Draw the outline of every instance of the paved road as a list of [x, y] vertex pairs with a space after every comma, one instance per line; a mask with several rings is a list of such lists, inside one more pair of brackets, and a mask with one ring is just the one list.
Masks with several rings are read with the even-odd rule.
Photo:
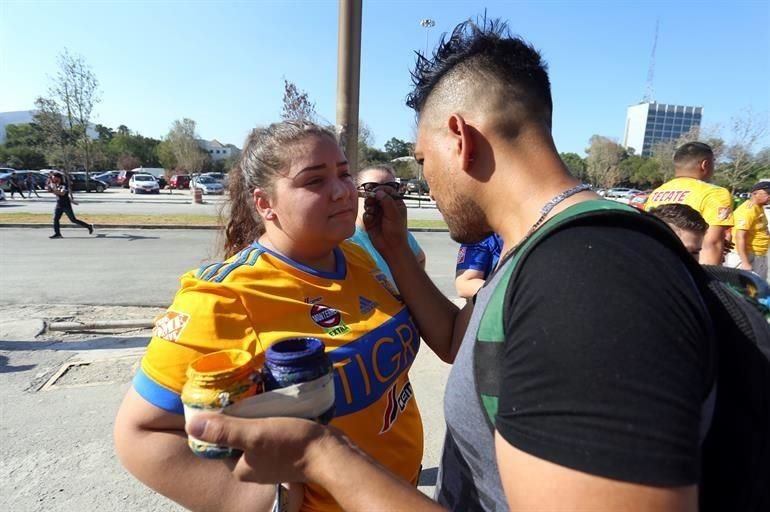
[[[49, 230], [40, 228], [0, 228], [0, 260], [3, 270], [0, 274], [0, 304], [79, 304], [144, 305], [164, 306], [170, 303], [177, 288], [179, 276], [189, 270], [218, 259], [219, 232], [211, 230], [127, 230], [120, 229], [98, 230], [90, 237], [84, 229], [67, 229], [63, 231], [64, 239], [48, 240]], [[427, 270], [439, 288], [448, 296], [454, 296], [454, 263], [458, 247], [446, 233], [414, 233], [427, 255]]]
[[[28, 304], [99, 304], [105, 317], [127, 315], [128, 308], [113, 305], [142, 303], [168, 305], [176, 288], [178, 274], [211, 259], [215, 253], [215, 232], [204, 230], [108, 230], [91, 237], [72, 230], [65, 231], [66, 239], [51, 241], [44, 229], [0, 229], [0, 260], [4, 270], [0, 275], [0, 436], [7, 441], [0, 444], [0, 510], [29, 511], [70, 511], [95, 510], [156, 511], [182, 510], [135, 481], [123, 470], [113, 453], [111, 432], [115, 413], [135, 371], [150, 334], [145, 332], [58, 338], [35, 336], [35, 330], [24, 331], [32, 319], [85, 309], [81, 306], [24, 306]], [[417, 401], [423, 414], [425, 436], [424, 471], [420, 489], [431, 495], [434, 486], [444, 431], [442, 401], [448, 368], [424, 345], [410, 371]], [[416, 233], [417, 238], [427, 252], [428, 273], [445, 293], [453, 295], [453, 268], [457, 247], [445, 233]], [[130, 314], [143, 316], [142, 308], [133, 308]], [[153, 316], [155, 308], [143, 314]]]
[[[76, 214], [87, 218], [87, 214], [158, 214], [194, 214], [217, 215], [226, 201], [226, 196], [204, 196], [204, 204], [193, 204], [189, 191], [164, 191], [158, 195], [150, 194], [135, 195], [122, 188], [111, 188], [103, 193], [90, 193], [80, 192], [75, 195], [79, 204], [75, 206]], [[51, 193], [42, 193], [40, 198], [5, 200], [0, 203], [0, 213], [41, 213], [52, 214], [55, 202]], [[420, 201], [408, 199], [406, 203], [409, 209], [409, 216], [413, 219], [441, 219], [434, 203], [426, 200]]]

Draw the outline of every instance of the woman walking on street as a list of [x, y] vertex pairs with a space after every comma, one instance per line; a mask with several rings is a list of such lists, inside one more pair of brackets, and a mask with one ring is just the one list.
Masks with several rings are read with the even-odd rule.
[[93, 225], [82, 221], [76, 218], [72, 208], [72, 203], [70, 197], [70, 191], [69, 187], [65, 181], [62, 173], [58, 171], [54, 171], [49, 174], [49, 180], [47, 186], [47, 190], [57, 196], [57, 203], [55, 209], [53, 222], [54, 234], [48, 238], [54, 239], [63, 238], [60, 232], [60, 219], [64, 213], [72, 223], [76, 224], [88, 229], [90, 235], [93, 233]]

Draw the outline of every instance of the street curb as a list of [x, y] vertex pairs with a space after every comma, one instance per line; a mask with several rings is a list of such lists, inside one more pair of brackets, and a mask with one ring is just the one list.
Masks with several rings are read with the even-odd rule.
[[[164, 229], [181, 230], [185, 229], [198, 230], [219, 230], [224, 229], [220, 226], [216, 225], [169, 225], [145, 224], [141, 225], [131, 224], [94, 224], [94, 228], [98, 230], [106, 229], [110, 230], [125, 229]], [[0, 223], [0, 228], [52, 228], [50, 223], [41, 224], [25, 223]], [[420, 227], [416, 228], [409, 228], [409, 232], [448, 232], [448, 228], [434, 227]], [[68, 225], [62, 225], [61, 228], [79, 228], [78, 226]]]

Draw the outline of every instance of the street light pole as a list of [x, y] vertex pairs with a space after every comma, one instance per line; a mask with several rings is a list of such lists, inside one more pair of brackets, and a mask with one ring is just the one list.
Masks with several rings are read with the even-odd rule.
[[420, 21], [420, 25], [424, 28], [426, 28], [426, 36], [425, 51], [423, 55], [426, 59], [428, 54], [429, 33], [431, 28], [435, 26], [435, 21], [429, 18], [425, 18]]
[[[430, 29], [435, 26], [435, 21], [429, 18], [425, 18], [420, 21], [420, 26], [426, 29], [426, 35], [425, 50], [423, 54], [423, 58], [428, 59], [429, 37]], [[418, 164], [418, 179], [422, 182], [422, 166]], [[418, 202], [418, 206], [420, 206], [422, 202]]]
[[350, 168], [358, 172], [358, 134], [360, 66], [362, 5], [362, 0], [339, 0], [338, 58], [336, 123], [339, 141], [346, 155]]

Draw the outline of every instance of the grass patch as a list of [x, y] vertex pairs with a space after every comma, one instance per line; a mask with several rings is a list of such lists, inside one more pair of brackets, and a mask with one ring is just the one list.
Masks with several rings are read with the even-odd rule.
[[[135, 215], [113, 214], [82, 214], [82, 220], [98, 225], [171, 225], [194, 226], [198, 225], [211, 226], [217, 225], [219, 219], [217, 215], [194, 214]], [[40, 213], [0, 213], [0, 224], [29, 224], [33, 225], [42, 224], [48, 225], [52, 223], [52, 215]], [[446, 223], [442, 220], [431, 220], [409, 219], [408, 228], [446, 228]], [[65, 216], [62, 220], [63, 225], [69, 224]]]
[[408, 228], [412, 229], [415, 228], [441, 228], [446, 229], [447, 227], [446, 223], [442, 220], [420, 219], [408, 219]]
[[[80, 219], [97, 225], [217, 225], [218, 217], [214, 215], [196, 214], [133, 215], [117, 214], [86, 214], [80, 213]], [[52, 214], [32, 213], [0, 213], [0, 223], [29, 224], [52, 224]], [[66, 225], [69, 221], [63, 216], [61, 224]]]

